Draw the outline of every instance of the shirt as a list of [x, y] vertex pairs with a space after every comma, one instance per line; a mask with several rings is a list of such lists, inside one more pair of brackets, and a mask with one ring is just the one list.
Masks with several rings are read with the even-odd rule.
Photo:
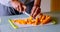
[[[0, 4], [7, 6], [12, 7], [10, 1], [12, 0], [0, 0]], [[26, 4], [27, 3], [34, 1], [32, 0], [18, 0]]]

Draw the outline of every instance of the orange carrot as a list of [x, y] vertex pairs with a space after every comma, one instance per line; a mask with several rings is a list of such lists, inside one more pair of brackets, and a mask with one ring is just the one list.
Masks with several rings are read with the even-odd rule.
[[46, 17], [44, 16], [46, 15], [43, 15], [40, 20], [41, 23]]
[[51, 17], [50, 16], [48, 17], [44, 20], [41, 22], [41, 24], [45, 24], [51, 20]]
[[38, 25], [39, 19], [40, 18], [36, 18], [35, 23], [35, 25]]

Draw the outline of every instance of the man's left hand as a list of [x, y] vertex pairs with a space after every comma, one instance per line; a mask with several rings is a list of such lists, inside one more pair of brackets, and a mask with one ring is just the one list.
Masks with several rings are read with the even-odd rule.
[[32, 10], [31, 11], [31, 16], [35, 18], [41, 11], [41, 8], [38, 6], [33, 6]]

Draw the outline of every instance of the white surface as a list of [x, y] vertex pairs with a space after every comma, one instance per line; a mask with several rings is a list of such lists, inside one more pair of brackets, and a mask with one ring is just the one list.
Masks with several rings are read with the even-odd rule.
[[50, 12], [50, 4], [51, 0], [41, 0], [41, 11], [44, 12]]
[[[29, 24], [19, 24], [15, 22], [14, 24], [18, 26], [19, 28], [23, 27], [27, 27], [38, 26], [43, 26], [48, 25], [46, 26], [53, 25], [53, 23], [51, 22], [46, 24], [40, 25], [42, 24], [37, 25]], [[20, 19], [18, 18], [14, 19], [11, 20], [15, 20]], [[19, 18], [21, 19], [25, 19], [27, 18]]]
[[1, 17], [0, 19], [0, 24], [1, 22]]
[[[2, 21], [0, 25], [0, 30], [1, 32], [60, 32], [60, 13], [46, 13], [47, 15], [50, 15], [54, 17], [57, 17], [58, 20], [58, 24], [57, 25], [45, 25], [41, 27], [40, 26], [34, 26], [34, 27], [26, 27], [26, 28], [23, 28], [22, 27], [18, 29], [14, 29], [10, 24], [8, 21], [8, 19], [15, 19], [15, 18], [24, 18], [24, 17], [26, 18], [27, 16], [23, 14], [23, 15], [15, 15], [15, 16], [5, 16], [5, 17], [1, 17]], [[44, 13], [45, 14], [45, 13]]]
[[13, 23], [16, 25], [20, 28], [23, 27], [28, 27], [39, 26], [43, 26], [47, 25], [45, 26], [53, 25], [53, 23], [50, 23], [42, 25], [34, 25], [30, 24], [32, 25], [28, 24], [23, 24]]

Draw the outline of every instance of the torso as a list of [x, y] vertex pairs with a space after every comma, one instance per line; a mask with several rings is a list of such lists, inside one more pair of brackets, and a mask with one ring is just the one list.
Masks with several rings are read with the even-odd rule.
[[26, 4], [33, 1], [34, 0], [19, 0], [22, 2]]

